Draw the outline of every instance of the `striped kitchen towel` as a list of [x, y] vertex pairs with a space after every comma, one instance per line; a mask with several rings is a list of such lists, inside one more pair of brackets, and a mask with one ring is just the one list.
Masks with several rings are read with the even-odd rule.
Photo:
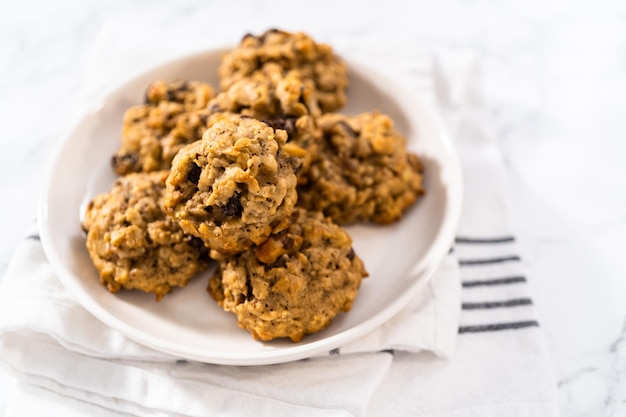
[[[557, 385], [538, 318], [533, 308], [522, 259], [510, 227], [508, 186], [502, 157], [491, 129], [482, 93], [481, 59], [474, 51], [452, 50], [439, 50], [436, 54], [433, 76], [436, 103], [455, 139], [462, 162], [465, 190], [463, 211], [452, 252], [458, 256], [462, 284], [460, 317], [456, 351], [452, 360], [444, 362], [425, 354], [409, 355], [399, 352], [395, 353], [392, 365], [370, 405], [371, 416], [423, 415], [443, 417], [472, 416], [559, 416]], [[403, 401], [390, 401], [400, 397]]]
[[462, 280], [462, 312], [459, 330], [459, 334], [521, 329], [540, 325], [534, 313], [521, 260], [516, 249], [514, 236], [479, 238], [459, 236], [455, 240], [455, 250], [459, 258]]
[[535, 315], [522, 261], [514, 237], [505, 230], [480, 233], [476, 230], [473, 234], [458, 235], [452, 250], [458, 257], [462, 280], [461, 311], [456, 351], [451, 361], [442, 361], [425, 353], [412, 355], [394, 350], [391, 367], [370, 402], [369, 416], [403, 416], [414, 415], [435, 417], [496, 416], [526, 416], [539, 417], [559, 415], [556, 383], [544, 342], [539, 320]]
[[452, 252], [457, 256], [461, 277], [461, 309], [456, 350], [452, 360], [443, 361], [423, 353], [413, 355], [402, 352], [392, 352], [394, 357], [390, 369], [370, 402], [369, 416], [403, 416], [414, 415], [434, 417], [497, 416], [543, 417], [559, 415], [557, 386], [541, 327], [541, 321], [535, 314], [523, 262], [508, 217], [510, 206], [505, 168], [495, 137], [491, 131], [483, 91], [480, 56], [474, 51], [453, 48], [449, 50], [440, 48], [436, 52], [432, 76], [435, 105], [439, 108], [455, 140], [462, 163], [465, 191], [462, 215]]

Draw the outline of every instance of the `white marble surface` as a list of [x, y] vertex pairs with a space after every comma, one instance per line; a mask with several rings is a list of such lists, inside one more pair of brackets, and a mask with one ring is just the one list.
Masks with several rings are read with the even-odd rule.
[[[0, 115], [4, 131], [0, 138], [0, 197], [3, 204], [0, 219], [0, 277], [4, 274], [14, 249], [35, 217], [38, 190], [49, 154], [68, 126], [77, 106], [89, 51], [104, 20], [132, 12], [175, 33], [193, 34], [193, 25], [214, 25], [213, 35], [230, 44], [247, 31], [256, 31], [272, 26], [303, 30], [339, 46], [366, 42], [377, 47], [440, 48], [476, 53], [482, 62], [487, 104], [493, 132], [501, 146], [509, 171], [513, 202], [512, 221], [521, 248], [540, 321], [545, 332], [559, 382], [562, 416], [626, 416], [626, 271], [620, 255], [626, 245], [626, 140], [626, 3], [593, 1], [533, 2], [491, 1], [343, 2], [340, 10], [332, 9], [340, 2], [315, 2], [316, 7], [290, 2], [253, 1], [239, 4], [238, 19], [219, 17], [236, 9], [231, 1], [96, 1], [60, 0], [54, 1], [0, 1]], [[10, 379], [0, 372], [0, 416], [6, 403]]]

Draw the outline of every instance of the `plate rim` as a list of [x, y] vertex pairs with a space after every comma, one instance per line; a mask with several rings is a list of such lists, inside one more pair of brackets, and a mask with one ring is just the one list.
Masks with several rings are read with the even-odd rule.
[[[411, 93], [400, 98], [402, 108], [417, 104], [427, 115], [436, 128], [438, 136], [450, 162], [445, 168], [450, 178], [446, 193], [448, 200], [441, 229], [434, 242], [420, 261], [431, 259], [430, 263], [412, 269], [414, 283], [397, 301], [382, 309], [379, 313], [352, 327], [333, 335], [310, 343], [290, 346], [267, 351], [257, 352], [252, 356], [247, 352], [227, 352], [217, 356], [207, 356], [206, 351], [200, 352], [195, 349], [173, 344], [169, 341], [154, 337], [117, 318], [102, 306], [92, 300], [87, 292], [80, 288], [73, 275], [63, 264], [52, 241], [50, 224], [47, 220], [48, 202], [53, 181], [53, 173], [71, 138], [88, 117], [97, 112], [110, 97], [116, 95], [148, 73], [211, 53], [223, 52], [227, 49], [219, 46], [200, 50], [173, 58], [135, 72], [121, 82], [97, 93], [97, 99], [87, 104], [84, 111], [79, 112], [57, 143], [44, 172], [43, 183], [39, 196], [37, 222], [44, 252], [55, 274], [78, 302], [84, 308], [97, 319], [137, 343], [174, 356], [218, 365], [251, 366], [283, 363], [308, 358], [331, 350], [365, 335], [378, 327], [400, 312], [430, 280], [452, 246], [461, 215], [464, 187], [459, 156], [451, 135], [442, 118], [432, 107], [425, 104]], [[402, 91], [401, 86], [376, 67], [364, 64], [357, 59], [342, 57], [350, 68], [356, 68], [359, 73], [367, 75], [369, 81], [380, 87], [382, 81], [394, 91]], [[455, 193], [450, 191], [450, 187], [456, 187]], [[373, 81], [370, 75], [377, 75]]]

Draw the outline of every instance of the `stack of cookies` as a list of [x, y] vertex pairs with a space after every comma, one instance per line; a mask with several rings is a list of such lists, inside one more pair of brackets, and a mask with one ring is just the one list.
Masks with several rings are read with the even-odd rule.
[[339, 311], [349, 312], [366, 271], [342, 225], [360, 222], [387, 224], [398, 220], [422, 193], [422, 167], [417, 156], [407, 151], [404, 137], [394, 130], [392, 119], [375, 111], [352, 116], [335, 113], [346, 103], [347, 68], [328, 45], [319, 44], [303, 33], [293, 33], [272, 29], [259, 36], [245, 35], [240, 45], [225, 55], [219, 68], [220, 90], [216, 95], [213, 87], [200, 81], [156, 81], [148, 87], [144, 104], [130, 109], [125, 114], [120, 147], [112, 158], [113, 169], [120, 175], [109, 193], [98, 196], [89, 204], [83, 225], [87, 233], [87, 247], [102, 281], [112, 293], [122, 288], [154, 292], [159, 300], [176, 286], [183, 286], [214, 260], [219, 264], [208, 285], [208, 292], [223, 308], [235, 314], [240, 326], [262, 341], [286, 336], [295, 342], [328, 326]]

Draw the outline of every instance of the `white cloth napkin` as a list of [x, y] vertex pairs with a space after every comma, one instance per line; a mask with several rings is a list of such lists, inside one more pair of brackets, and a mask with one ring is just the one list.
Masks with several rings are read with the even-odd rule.
[[[121, 415], [208, 416], [393, 416], [416, 415], [441, 416], [556, 416], [556, 387], [538, 324], [534, 316], [519, 258], [507, 223], [504, 185], [493, 181], [503, 177], [496, 147], [489, 139], [479, 103], [475, 101], [477, 80], [468, 60], [450, 62], [438, 58], [436, 69], [421, 54], [407, 63], [406, 56], [387, 51], [387, 57], [419, 75], [406, 81], [420, 94], [439, 98], [463, 155], [467, 191], [463, 218], [457, 243], [427, 287], [402, 313], [364, 338], [323, 357], [279, 365], [252, 367], [218, 366], [180, 360], [139, 345], [103, 325], [77, 304], [62, 286], [47, 263], [35, 231], [17, 251], [0, 288], [0, 364], [18, 379], [6, 416], [82, 415], [111, 416]], [[119, 33], [120, 21], [104, 26], [92, 54], [83, 96], [87, 101], [99, 95], [106, 83], [162, 60], [167, 51], [188, 52], [170, 47], [165, 39], [152, 38], [157, 31], [139, 26], [135, 37]]]

